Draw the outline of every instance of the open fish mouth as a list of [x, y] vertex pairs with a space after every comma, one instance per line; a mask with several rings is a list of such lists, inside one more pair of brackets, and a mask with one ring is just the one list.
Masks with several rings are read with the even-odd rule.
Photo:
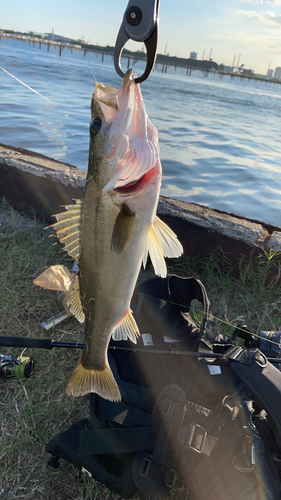
[[140, 190], [143, 184], [145, 173], [141, 178], [135, 181], [130, 182], [127, 184], [114, 190], [115, 191], [121, 194], [130, 194], [135, 193], [135, 192]]
[[143, 190], [149, 182], [150, 180], [155, 174], [157, 170], [156, 161], [156, 163], [153, 168], [152, 168], [144, 174], [138, 179], [131, 181], [124, 185], [115, 188], [114, 191], [120, 194], [129, 195], [134, 194], [138, 192]]
[[113, 169], [109, 178], [102, 189], [102, 194], [114, 190], [121, 194], [130, 194], [142, 189], [143, 185], [147, 179], [145, 175], [153, 168], [159, 158], [158, 135], [157, 131], [150, 121], [146, 112], [139, 85], [135, 83], [136, 73], [132, 70], [128, 70], [124, 77], [121, 87], [117, 90], [102, 84], [96, 84], [96, 89], [93, 97], [93, 101], [99, 104], [105, 119], [105, 123], [109, 125], [109, 135], [112, 141], [108, 153], [107, 159], [112, 163]]

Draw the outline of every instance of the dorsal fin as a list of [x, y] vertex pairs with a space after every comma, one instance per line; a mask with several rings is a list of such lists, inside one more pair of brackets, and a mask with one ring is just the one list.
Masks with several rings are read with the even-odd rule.
[[50, 226], [55, 230], [55, 233], [59, 241], [65, 245], [64, 250], [72, 257], [77, 260], [78, 260], [80, 253], [81, 222], [82, 200], [75, 200], [76, 204], [74, 205], [69, 205], [65, 206], [66, 211], [53, 215], [57, 218], [57, 222]]

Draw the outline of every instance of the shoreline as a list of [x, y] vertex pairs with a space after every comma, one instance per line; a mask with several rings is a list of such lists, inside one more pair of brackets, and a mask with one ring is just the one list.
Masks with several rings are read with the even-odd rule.
[[[216, 74], [221, 79], [225, 76], [229, 76], [231, 81], [236, 78], [251, 80], [268, 83], [281, 84], [281, 79], [269, 77], [265, 75], [251, 73], [249, 69], [244, 72], [234, 71], [226, 71], [215, 61], [176, 57], [158, 53], [155, 62], [156, 68], [158, 65], [162, 66], [162, 73], [166, 73], [169, 67], [180, 68], [186, 70], [186, 75], [191, 75], [193, 71], [197, 70], [203, 72], [205, 77], [208, 77], [210, 73]], [[17, 32], [0, 31], [0, 44], [2, 38], [5, 39], [27, 42], [34, 47], [37, 43], [40, 50], [42, 45], [47, 47], [48, 53], [51, 47], [58, 48], [60, 58], [64, 49], [70, 50], [72, 55], [73, 50], [78, 50], [83, 52], [84, 56], [88, 53], [94, 53], [102, 56], [102, 63], [106, 56], [114, 57], [114, 46], [103, 46], [88, 44], [74, 40], [68, 42], [61, 39], [55, 40], [33, 35], [29, 35]], [[146, 55], [140, 51], [134, 52], [125, 48], [122, 52], [122, 58], [127, 59], [127, 70], [130, 66], [132, 60], [135, 65], [135, 62], [139, 61], [146, 62]]]
[[[281, 252], [281, 228], [264, 222], [181, 200], [160, 196], [157, 213], [171, 228], [177, 235], [183, 246], [185, 254], [189, 256], [208, 255], [219, 247], [235, 262], [241, 259], [241, 255], [249, 256], [253, 253], [258, 255], [262, 252]], [[52, 215], [61, 211], [62, 205], [71, 204], [73, 199], [83, 198], [84, 189], [87, 172], [80, 170], [76, 167], [28, 150], [14, 147], [0, 143], [0, 198], [5, 197], [10, 204], [17, 210], [29, 216], [36, 214], [41, 219], [48, 222], [54, 222]]]

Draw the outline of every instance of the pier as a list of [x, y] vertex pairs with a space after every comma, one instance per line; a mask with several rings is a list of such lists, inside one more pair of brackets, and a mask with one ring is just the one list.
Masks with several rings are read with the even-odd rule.
[[[237, 78], [241, 80], [251, 80], [268, 83], [281, 84], [281, 80], [274, 79], [261, 76], [252, 75], [235, 72], [230, 73], [212, 68], [207, 68], [202, 65], [190, 66], [188, 58], [186, 64], [174, 61], [174, 57], [172, 61], [166, 60], [170, 57], [157, 54], [156, 67], [160, 66], [162, 69], [162, 73], [167, 73], [168, 68], [174, 68], [175, 72], [179, 68], [185, 70], [187, 75], [191, 75], [193, 71], [197, 70], [203, 72], [204, 77], [208, 77], [210, 73], [215, 74], [221, 79], [227, 76], [231, 79]], [[98, 49], [89, 48], [85, 45], [65, 42], [31, 36], [20, 35], [0, 32], [0, 44], [2, 38], [7, 38], [28, 43], [33, 46], [38, 45], [40, 50], [43, 46], [47, 46], [47, 52], [49, 52], [51, 47], [58, 48], [60, 58], [63, 50], [67, 49], [73, 52], [73, 50], [78, 50], [83, 52], [84, 56], [89, 52], [100, 54], [103, 62], [106, 55], [113, 58], [114, 54], [113, 50], [106, 50], [102, 47]], [[127, 70], [138, 61], [146, 61], [146, 54], [141, 52], [139, 57], [136, 53], [129, 53], [129, 51], [123, 51], [122, 58], [127, 59]], [[201, 61], [206, 64], [210, 61]]]
[[[56, 41], [48, 39], [43, 39], [35, 37], [0, 33], [0, 44], [2, 38], [6, 38], [26, 42], [33, 46], [38, 45], [40, 50], [42, 47], [42, 45], [47, 47], [47, 52], [50, 52], [50, 47], [59, 48], [59, 56], [61, 57], [63, 49], [67, 49], [73, 52], [73, 50], [78, 50], [83, 52], [84, 56], [89, 52], [100, 54], [103, 62], [106, 55], [113, 57], [115, 52], [111, 51], [106, 51], [102, 48], [99, 50], [85, 47], [78, 44]], [[145, 60], [145, 57], [141, 58], [142, 57], [138, 58], [132, 55], [122, 54], [122, 58], [127, 58], [127, 68], [129, 69], [131, 62], [131, 60], [134, 65], [138, 60]]]

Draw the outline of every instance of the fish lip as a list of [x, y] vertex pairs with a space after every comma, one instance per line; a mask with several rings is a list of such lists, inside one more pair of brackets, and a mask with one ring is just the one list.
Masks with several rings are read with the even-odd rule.
[[136, 80], [137, 76], [136, 72], [132, 69], [128, 69], [124, 76], [123, 81], [121, 85], [120, 89], [124, 90], [128, 92], [129, 91], [132, 84], [133, 83], [135, 83], [135, 78]]

